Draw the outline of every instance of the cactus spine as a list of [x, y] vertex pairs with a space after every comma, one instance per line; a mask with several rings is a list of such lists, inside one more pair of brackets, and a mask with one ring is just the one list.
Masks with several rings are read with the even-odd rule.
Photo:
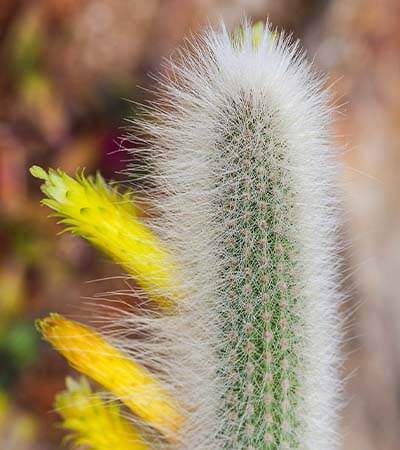
[[[335, 240], [337, 196], [335, 189], [336, 165], [328, 130], [331, 111], [327, 105], [327, 93], [321, 89], [321, 80], [314, 76], [298, 46], [283, 36], [273, 36], [269, 29], [257, 30], [257, 45], [251, 27], [245, 23], [240, 40], [233, 40], [223, 27], [219, 32], [210, 31], [173, 65], [173, 75], [163, 81], [164, 108], [150, 111], [159, 121], [141, 124], [141, 129], [152, 135], [148, 147], [155, 184], [161, 189], [154, 197], [155, 206], [161, 211], [161, 220], [153, 225], [174, 255], [180, 268], [181, 297], [173, 314], [156, 328], [163, 355], [165, 380], [186, 410], [187, 421], [180, 438], [179, 449], [279, 449], [328, 450], [337, 448], [337, 414], [340, 385], [338, 376], [340, 332], [337, 285], [337, 262]], [[153, 354], [157, 355], [158, 347], [152, 347]]]

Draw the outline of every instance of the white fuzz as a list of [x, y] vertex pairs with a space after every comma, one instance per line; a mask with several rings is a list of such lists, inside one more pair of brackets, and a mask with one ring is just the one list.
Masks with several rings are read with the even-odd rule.
[[[161, 83], [161, 102], [149, 110], [153, 120], [137, 125], [146, 137], [151, 185], [157, 187], [153, 197], [159, 215], [149, 223], [165, 242], [178, 266], [177, 282], [181, 294], [176, 307], [168, 311], [129, 312], [122, 319], [127, 331], [144, 331], [137, 340], [121, 339], [120, 346], [136, 358], [157, 370], [163, 383], [179, 401], [186, 419], [177, 443], [167, 447], [181, 450], [272, 449], [330, 450], [337, 448], [340, 344], [339, 296], [337, 290], [337, 250], [335, 245], [337, 198], [335, 183], [337, 167], [328, 129], [332, 110], [327, 106], [328, 96], [321, 88], [321, 80], [313, 74], [298, 45], [266, 28], [255, 45], [250, 24], [244, 24], [243, 36], [232, 38], [223, 26], [216, 32], [211, 30], [182, 54]], [[160, 449], [168, 445], [160, 442]]]

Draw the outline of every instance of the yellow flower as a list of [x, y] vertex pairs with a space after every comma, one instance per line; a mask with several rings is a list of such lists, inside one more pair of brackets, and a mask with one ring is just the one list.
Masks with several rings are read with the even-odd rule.
[[133, 424], [129, 422], [121, 416], [119, 406], [114, 403], [105, 402], [101, 395], [92, 392], [87, 380], [83, 376], [78, 382], [69, 377], [66, 380], [67, 389], [56, 396], [55, 406], [58, 413], [62, 416], [63, 420], [62, 427], [72, 432], [68, 438], [74, 440], [77, 445], [82, 446], [91, 450], [148, 450], [149, 448]]
[[252, 27], [252, 42], [253, 48], [255, 48], [256, 49], [259, 45], [261, 37], [264, 31], [264, 23], [261, 21], [257, 21]]
[[37, 325], [45, 340], [51, 343], [55, 349], [63, 355], [75, 369], [88, 376], [103, 386], [117, 396], [138, 416], [166, 436], [169, 440], [174, 440], [183, 420], [177, 409], [175, 401], [171, 397], [148, 370], [128, 357], [112, 346], [102, 337], [90, 328], [69, 320], [57, 314], [52, 314], [45, 319], [38, 321]]
[[50, 169], [48, 173], [38, 166], [33, 166], [30, 170], [35, 177], [45, 180], [41, 190], [49, 197], [41, 202], [56, 211], [56, 215], [61, 217], [60, 223], [66, 224], [68, 230], [83, 237], [106, 253], [117, 262], [130, 274], [134, 276], [140, 286], [147, 291], [150, 297], [165, 307], [170, 304], [172, 298], [176, 297], [176, 286], [173, 281], [174, 266], [165, 248], [148, 227], [140, 221], [130, 193], [122, 194], [115, 188], [109, 187], [99, 173], [95, 178], [86, 176], [82, 173], [74, 179], [60, 170]]
[[[267, 28], [263, 21], [259, 21], [252, 25], [251, 29], [251, 33], [252, 45], [253, 49], [258, 49], [263, 33]], [[238, 27], [235, 31], [232, 36], [232, 43], [240, 48], [243, 44], [244, 38], [244, 31], [243, 27]], [[277, 32], [268, 31], [273, 40], [277, 40], [279, 36]]]

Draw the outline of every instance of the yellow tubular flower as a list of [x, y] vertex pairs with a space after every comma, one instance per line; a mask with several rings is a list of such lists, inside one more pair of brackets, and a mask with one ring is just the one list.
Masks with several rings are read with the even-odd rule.
[[134, 276], [140, 286], [147, 291], [151, 298], [163, 306], [169, 305], [176, 291], [172, 275], [174, 268], [169, 255], [161, 243], [146, 225], [140, 222], [132, 200], [132, 193], [120, 194], [116, 188], [110, 187], [98, 173], [95, 178], [86, 176], [82, 173], [74, 179], [60, 170], [50, 169], [48, 173], [38, 166], [33, 166], [30, 170], [33, 176], [45, 180], [41, 189], [48, 197], [41, 202], [56, 211], [56, 215], [63, 218], [59, 222], [67, 225], [67, 230], [83, 237], [96, 246], [122, 266], [128, 273]]
[[[259, 21], [252, 26], [252, 45], [255, 50], [259, 46], [261, 37], [266, 26], [265, 22]], [[232, 37], [232, 42], [239, 47], [243, 45], [244, 35], [243, 29], [244, 28], [240, 27], [236, 29]], [[276, 32], [271, 32], [272, 39], [278, 39], [278, 33]]]
[[176, 403], [148, 370], [128, 357], [112, 346], [102, 337], [90, 328], [69, 320], [57, 314], [52, 314], [46, 318], [36, 323], [45, 340], [52, 344], [55, 349], [62, 354], [75, 369], [88, 376], [116, 395], [134, 413], [153, 427], [161, 432], [168, 440], [174, 440], [183, 421], [182, 417], [177, 410]]
[[264, 23], [260, 21], [254, 24], [252, 28], [252, 42], [253, 48], [257, 48], [259, 46], [260, 40], [261, 37], [264, 30]]
[[144, 441], [134, 426], [121, 416], [119, 407], [115, 404], [106, 403], [100, 394], [94, 394], [91, 390], [87, 380], [83, 376], [78, 382], [67, 376], [66, 383], [68, 389], [57, 395], [55, 402], [55, 407], [57, 411], [63, 418], [62, 427], [70, 431], [68, 438], [73, 440], [79, 446], [92, 450], [149, 450], [149, 446]]

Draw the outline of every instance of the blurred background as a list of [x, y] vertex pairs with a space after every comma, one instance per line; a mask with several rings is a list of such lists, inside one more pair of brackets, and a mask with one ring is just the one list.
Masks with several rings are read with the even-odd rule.
[[31, 164], [61, 168], [71, 174], [84, 166], [89, 174], [99, 169], [107, 179], [119, 179], [127, 158], [120, 149], [128, 118], [135, 114], [134, 104], [126, 100], [143, 101], [150, 95], [136, 85], [151, 89], [154, 82], [149, 74], [158, 72], [162, 63], [190, 32], [196, 32], [221, 17], [233, 28], [245, 13], [255, 20], [267, 20], [302, 39], [317, 67], [328, 74], [330, 83], [334, 83], [338, 112], [334, 126], [344, 168], [342, 183], [345, 200], [343, 267], [343, 287], [349, 296], [345, 310], [349, 316], [346, 344], [348, 355], [343, 376], [347, 379], [342, 433], [346, 450], [400, 450], [400, 54], [400, 2], [395, 0], [37, 0], [0, 0], [0, 448], [4, 450], [54, 450], [61, 447], [62, 431], [55, 426], [57, 418], [51, 407], [55, 393], [63, 388], [65, 375], [70, 372], [65, 361], [38, 338], [33, 321], [51, 311], [66, 313], [71, 317], [78, 314], [82, 300], [116, 288], [116, 280], [91, 281], [120, 274], [118, 269], [83, 241], [68, 234], [56, 235], [62, 229], [46, 217], [50, 211], [40, 205], [39, 183], [28, 174]]

